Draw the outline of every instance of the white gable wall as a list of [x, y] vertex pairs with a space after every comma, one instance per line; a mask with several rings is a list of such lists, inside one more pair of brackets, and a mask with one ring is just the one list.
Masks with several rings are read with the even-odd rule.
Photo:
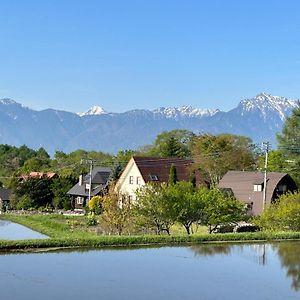
[[141, 175], [139, 170], [134, 161], [131, 165], [128, 165], [128, 169], [124, 171], [117, 185], [117, 189], [119, 193], [128, 197], [133, 201], [137, 200], [136, 199], [136, 195], [135, 193], [138, 188], [139, 188], [146, 184], [145, 183]]

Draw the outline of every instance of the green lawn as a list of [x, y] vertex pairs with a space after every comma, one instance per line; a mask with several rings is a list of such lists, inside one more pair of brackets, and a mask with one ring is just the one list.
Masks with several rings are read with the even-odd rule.
[[3, 251], [13, 250], [30, 251], [37, 249], [59, 248], [66, 247], [102, 247], [115, 246], [170, 245], [182, 245], [212, 242], [235, 242], [268, 241], [288, 239], [300, 239], [300, 232], [279, 232], [273, 233], [267, 232], [245, 233], [209, 234], [205, 232], [207, 228], [203, 227], [199, 227], [196, 234], [188, 235], [177, 225], [172, 228], [172, 235], [150, 235], [128, 236], [116, 236], [98, 235], [94, 232], [86, 224], [85, 217], [68, 217], [61, 215], [45, 215], [17, 216], [6, 214], [8, 215], [1, 215], [1, 219], [10, 220], [24, 225], [49, 236], [49, 239], [41, 240], [32, 240], [14, 241], [0, 240], [0, 250]]

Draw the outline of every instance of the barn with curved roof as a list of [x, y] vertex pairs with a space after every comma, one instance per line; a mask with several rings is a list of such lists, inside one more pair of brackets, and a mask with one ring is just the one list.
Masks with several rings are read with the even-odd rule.
[[[238, 171], [228, 171], [220, 181], [218, 187], [224, 189], [230, 189], [237, 200], [244, 202], [249, 214], [255, 215], [259, 215], [263, 212], [264, 184], [264, 173], [260, 172]], [[287, 173], [273, 172], [267, 172], [266, 197], [266, 206], [272, 203], [281, 195], [288, 192], [294, 192], [297, 188], [295, 182]]]

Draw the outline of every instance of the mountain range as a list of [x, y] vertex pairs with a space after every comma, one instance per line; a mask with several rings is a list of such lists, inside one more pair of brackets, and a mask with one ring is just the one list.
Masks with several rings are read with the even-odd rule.
[[190, 106], [184, 106], [177, 108], [160, 108], [153, 110], [133, 110], [122, 113], [109, 113], [99, 106], [95, 106], [83, 113], [74, 113], [52, 109], [38, 111], [25, 107], [21, 104], [11, 99], [6, 98], [0, 100], [0, 144], [7, 144], [19, 146], [24, 144], [35, 149], [43, 146], [51, 155], [57, 150], [68, 152], [78, 149], [93, 150], [114, 153], [123, 149], [136, 149], [144, 145], [151, 144], [159, 133], [175, 129], [185, 129], [193, 131], [197, 134], [206, 133], [216, 134], [223, 133], [229, 133], [248, 136], [255, 142], [269, 141], [274, 147], [276, 143], [276, 133], [281, 131], [284, 121], [298, 104], [296, 100], [275, 96], [265, 93], [261, 93], [253, 98], [242, 100], [238, 106], [227, 112], [216, 109], [208, 109], [194, 108]]

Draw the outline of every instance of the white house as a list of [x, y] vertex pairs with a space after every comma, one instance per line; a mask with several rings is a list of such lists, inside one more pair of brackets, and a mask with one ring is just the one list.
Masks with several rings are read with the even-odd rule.
[[136, 199], [136, 190], [144, 185], [149, 182], [158, 182], [156, 183], [168, 182], [170, 170], [170, 166], [174, 165], [177, 175], [178, 181], [188, 181], [192, 170], [192, 161], [190, 160], [178, 158], [168, 158], [146, 157], [132, 157], [128, 163], [116, 184], [115, 191], [122, 195], [126, 195], [130, 200], [135, 201]]

